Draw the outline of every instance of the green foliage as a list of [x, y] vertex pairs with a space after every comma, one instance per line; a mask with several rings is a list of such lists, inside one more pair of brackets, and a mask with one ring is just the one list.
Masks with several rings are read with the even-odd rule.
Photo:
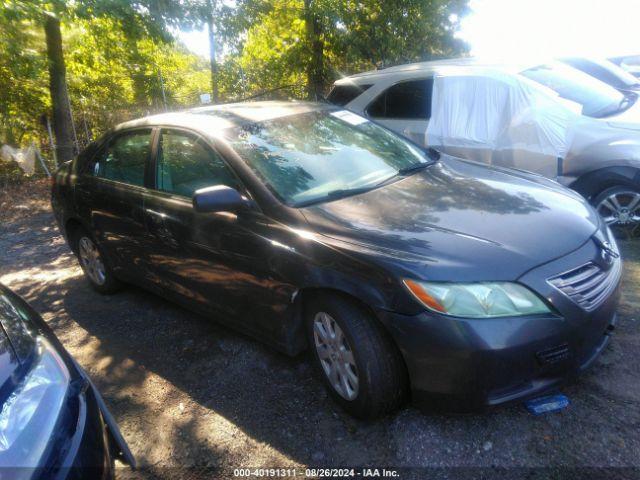
[[[251, 90], [263, 90], [293, 83], [302, 85], [306, 83], [308, 70], [312, 57], [307, 18], [315, 18], [319, 26], [319, 39], [322, 43], [324, 60], [322, 76], [326, 86], [335, 78], [367, 69], [380, 68], [398, 64], [460, 55], [465, 52], [465, 45], [454, 37], [458, 24], [458, 18], [466, 12], [467, 0], [338, 0], [240, 0], [238, 8], [243, 20], [236, 23], [236, 35], [246, 38], [241, 53], [241, 62]], [[299, 95], [304, 89], [297, 89]]]
[[59, 0], [5, 0], [0, 6], [0, 142], [20, 147], [37, 140], [43, 150], [49, 142], [39, 116], [50, 113], [46, 48], [42, 28], [44, 12], [54, 12], [61, 20], [67, 79], [77, 135], [82, 144], [119, 121], [153, 112], [189, 106], [199, 104], [199, 94], [211, 91], [209, 61], [190, 53], [170, 36], [174, 28], [203, 27], [211, 16], [225, 54], [219, 59], [217, 81], [221, 100], [233, 100], [246, 98], [263, 91], [289, 85], [295, 86], [281, 92], [282, 96], [304, 97], [310, 73], [320, 69], [320, 79], [326, 87], [339, 75], [400, 63], [456, 55], [464, 52], [464, 46], [454, 38], [458, 17], [465, 13], [467, 0], [278, 0], [179, 0], [77, 0], [70, 2]]
[[247, 39], [240, 57], [240, 63], [249, 86], [248, 94], [252, 94], [269, 89], [287, 85], [303, 85], [305, 80], [304, 69], [309, 60], [305, 46], [306, 26], [300, 14], [302, 10], [302, 0], [273, 0], [271, 10], [259, 16], [255, 24], [248, 29]]
[[[208, 61], [186, 51], [185, 47], [174, 42], [162, 42], [149, 37], [134, 39], [127, 36], [120, 21], [106, 17], [86, 19], [76, 17], [71, 21], [64, 22], [62, 28], [68, 85], [77, 134], [81, 143], [87, 143], [86, 130], [93, 138], [116, 123], [155, 111], [164, 110], [161, 82], [161, 77], [164, 84], [167, 107], [173, 109], [196, 104], [199, 100], [199, 94], [211, 90]], [[45, 149], [47, 143], [46, 132], [40, 124], [39, 116], [49, 114], [50, 104], [44, 38], [41, 27], [33, 20], [22, 20], [18, 23], [9, 22], [2, 24], [0, 50], [0, 144], [25, 145], [32, 140], [39, 140]]]
[[[466, 0], [390, 0], [383, 2], [372, 0], [343, 0], [341, 7], [341, 25], [330, 33], [331, 42], [337, 46], [338, 50], [346, 51], [349, 58], [363, 60], [375, 67], [384, 67], [404, 63], [455, 56], [464, 52], [464, 45], [452, 35], [457, 28], [458, 17], [466, 12]], [[351, 71], [348, 63], [344, 68]]]
[[37, 123], [37, 117], [49, 107], [49, 99], [47, 84], [46, 65], [42, 50], [44, 42], [42, 31], [29, 21], [17, 18], [10, 12], [3, 11], [0, 15], [0, 29], [3, 37], [0, 42], [0, 142], [9, 143], [15, 145], [26, 144], [35, 139], [38, 129], [34, 128]]

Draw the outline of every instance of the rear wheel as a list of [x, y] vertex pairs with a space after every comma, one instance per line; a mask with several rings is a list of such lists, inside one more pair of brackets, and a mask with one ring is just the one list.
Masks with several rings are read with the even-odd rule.
[[396, 409], [405, 400], [408, 383], [406, 369], [399, 352], [386, 333], [369, 312], [356, 303], [337, 295], [322, 295], [311, 299], [306, 308], [306, 316], [309, 344], [312, 350], [316, 366], [334, 400], [345, 410], [352, 415], [359, 418], [375, 418]]
[[612, 229], [618, 236], [635, 237], [638, 231], [640, 224], [640, 191], [632, 187], [620, 186], [615, 186], [602, 192], [593, 200], [593, 204], [603, 219]]
[[103, 256], [92, 238], [83, 230], [79, 230], [76, 235], [76, 251], [80, 265], [86, 277], [93, 288], [100, 293], [107, 294], [113, 293], [121, 288], [121, 284], [115, 277], [111, 270], [105, 262]]

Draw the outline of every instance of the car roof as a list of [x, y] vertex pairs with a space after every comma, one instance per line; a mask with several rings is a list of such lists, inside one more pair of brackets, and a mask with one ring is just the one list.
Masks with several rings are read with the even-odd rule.
[[157, 114], [121, 123], [115, 127], [113, 131], [150, 126], [167, 126], [180, 127], [203, 131], [215, 136], [222, 131], [245, 124], [271, 120], [287, 116], [330, 108], [329, 106], [321, 103], [294, 101], [253, 101], [200, 107], [182, 111]]
[[510, 73], [515, 74], [521, 71], [546, 62], [507, 63], [500, 61], [483, 60], [473, 57], [446, 59], [413, 63], [394, 66], [383, 69], [364, 72], [353, 75], [340, 79], [335, 82], [336, 85], [343, 85], [351, 83], [359, 85], [375, 82], [383, 78], [390, 77], [406, 78], [414, 77], [421, 74], [431, 75], [453, 73], [470, 73], [478, 69], [500, 71], [504, 73]]

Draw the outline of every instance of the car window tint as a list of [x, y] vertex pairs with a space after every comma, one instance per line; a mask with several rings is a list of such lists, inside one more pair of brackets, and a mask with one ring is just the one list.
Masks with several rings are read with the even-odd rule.
[[100, 156], [94, 167], [94, 174], [99, 177], [117, 181], [133, 185], [144, 186], [144, 178], [145, 166], [150, 154], [150, 130], [143, 130], [126, 133], [117, 137], [111, 141], [105, 150]]
[[433, 78], [403, 82], [393, 85], [375, 99], [369, 106], [366, 113], [373, 118], [423, 119], [429, 119], [431, 115], [431, 96], [433, 84]]
[[238, 182], [233, 174], [218, 155], [195, 136], [183, 132], [164, 130], [161, 136], [158, 154], [157, 181], [157, 189], [184, 196], [191, 197], [195, 191], [201, 188], [217, 185], [225, 185], [238, 189]]
[[359, 96], [372, 85], [340, 85], [334, 87], [328, 95], [327, 100], [331, 103], [339, 106], [343, 106], [350, 102]]
[[80, 152], [76, 158], [75, 163], [75, 167], [79, 173], [91, 173], [94, 166], [96, 153], [98, 150], [98, 142], [92, 142]]

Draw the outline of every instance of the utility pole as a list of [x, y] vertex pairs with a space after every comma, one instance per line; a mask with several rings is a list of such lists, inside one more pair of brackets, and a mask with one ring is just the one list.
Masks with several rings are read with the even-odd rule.
[[216, 58], [216, 45], [214, 19], [214, 4], [212, 0], [207, 0], [208, 11], [207, 14], [207, 19], [209, 43], [210, 55], [211, 83], [213, 103], [218, 103], [218, 84], [217, 80], [218, 70]]

